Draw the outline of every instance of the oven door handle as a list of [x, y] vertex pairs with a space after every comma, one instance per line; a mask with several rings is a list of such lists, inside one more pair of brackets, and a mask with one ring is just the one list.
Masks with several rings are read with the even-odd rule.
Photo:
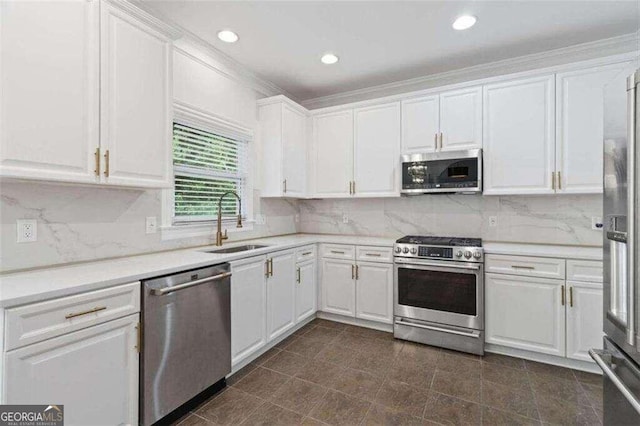
[[471, 263], [469, 264], [457, 262], [446, 262], [449, 263], [460, 263], [456, 265], [454, 265], [432, 262], [427, 262], [429, 261], [411, 259], [395, 258], [393, 262], [399, 265], [414, 266], [436, 267], [438, 268], [445, 269], [453, 271], [457, 269], [473, 270], [477, 271], [481, 269], [481, 264], [477, 263]]
[[477, 331], [469, 332], [465, 332], [457, 330], [452, 329], [433, 326], [424, 325], [411, 322], [407, 322], [401, 319], [397, 319], [396, 323], [401, 325], [415, 327], [429, 330], [434, 331], [441, 332], [475, 338], [480, 338], [481, 333]]

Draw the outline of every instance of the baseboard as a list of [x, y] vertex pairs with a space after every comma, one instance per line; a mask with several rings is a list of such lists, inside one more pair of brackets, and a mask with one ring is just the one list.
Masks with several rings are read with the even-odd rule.
[[515, 357], [524, 359], [573, 369], [598, 374], [602, 374], [602, 372], [595, 362], [582, 361], [561, 357], [518, 349], [492, 344], [485, 343], [485, 352], [487, 352]]
[[393, 325], [367, 320], [325, 312], [319, 311], [316, 314], [318, 318], [325, 319], [346, 324], [368, 328], [386, 332], [393, 333]]

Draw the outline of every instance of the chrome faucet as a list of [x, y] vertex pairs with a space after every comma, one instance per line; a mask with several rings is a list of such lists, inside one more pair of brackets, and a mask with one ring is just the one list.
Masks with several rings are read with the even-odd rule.
[[227, 232], [226, 228], [224, 234], [222, 232], [222, 200], [226, 195], [231, 194], [235, 196], [238, 200], [238, 207], [237, 228], [242, 228], [241, 207], [241, 200], [237, 193], [233, 191], [227, 191], [220, 196], [218, 203], [217, 227], [216, 238], [215, 246], [222, 246], [222, 241], [228, 239]]

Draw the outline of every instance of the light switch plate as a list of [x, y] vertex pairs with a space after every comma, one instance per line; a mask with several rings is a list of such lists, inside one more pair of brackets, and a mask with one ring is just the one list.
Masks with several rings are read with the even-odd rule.
[[32, 219], [24, 219], [22, 220], [17, 220], [17, 243], [36, 242], [37, 240], [37, 221]]
[[300, 220], [299, 214], [295, 214], [294, 219], [294, 220], [297, 224]]
[[343, 213], [342, 217], [342, 221], [344, 224], [348, 224], [349, 222], [349, 218], [347, 214], [348, 213]]
[[157, 219], [154, 215], [154, 217], [146, 217], [146, 234], [153, 234], [157, 232]]

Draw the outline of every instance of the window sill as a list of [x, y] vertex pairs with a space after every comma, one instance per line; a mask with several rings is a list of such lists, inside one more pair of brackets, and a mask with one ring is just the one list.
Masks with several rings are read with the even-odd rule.
[[[216, 223], [199, 223], [197, 224], [173, 225], [160, 227], [161, 240], [173, 240], [200, 237], [211, 237], [215, 236], [216, 230]], [[222, 229], [230, 234], [234, 234], [252, 231], [253, 230], [255, 221], [251, 220], [243, 221], [243, 228], [236, 228], [235, 224], [227, 224], [223, 223]]]

